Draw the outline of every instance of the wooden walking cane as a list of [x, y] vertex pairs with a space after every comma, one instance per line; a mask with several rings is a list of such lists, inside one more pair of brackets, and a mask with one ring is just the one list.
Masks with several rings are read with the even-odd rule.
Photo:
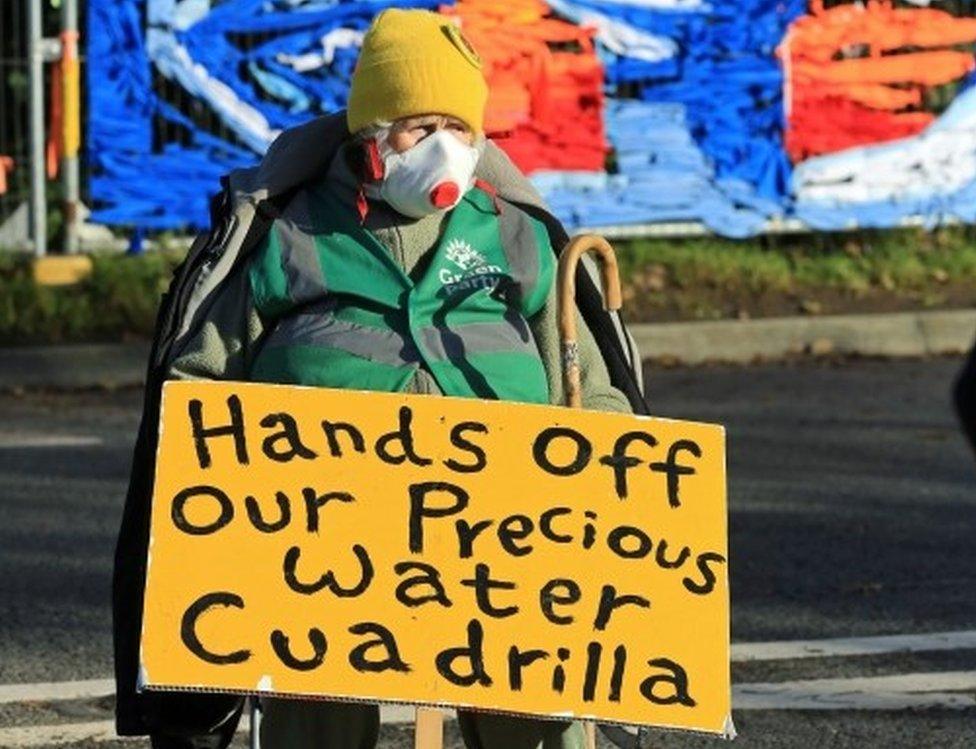
[[[577, 307], [575, 301], [575, 280], [578, 263], [584, 254], [594, 251], [599, 257], [605, 310], [614, 311], [621, 309], [622, 297], [618, 266], [614, 250], [606, 239], [595, 235], [582, 235], [573, 239], [559, 257], [557, 281], [558, 305], [558, 322], [560, 335], [565, 405], [572, 408], [582, 408], [581, 375], [577, 331]], [[585, 724], [587, 749], [596, 749], [596, 724], [588, 720]]]
[[559, 257], [557, 282], [558, 298], [558, 320], [561, 344], [565, 405], [574, 408], [582, 408], [579, 353], [578, 349], [575, 295], [575, 285], [576, 269], [581, 257], [588, 252], [596, 252], [601, 262], [601, 278], [606, 310], [615, 311], [622, 307], [622, 297], [617, 260], [613, 249], [606, 239], [595, 235], [582, 235], [573, 239]]

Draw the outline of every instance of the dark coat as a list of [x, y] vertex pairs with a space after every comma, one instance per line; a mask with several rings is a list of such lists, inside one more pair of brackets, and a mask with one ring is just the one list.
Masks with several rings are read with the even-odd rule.
[[963, 429], [975, 453], [976, 451], [976, 346], [974, 346], [956, 380], [953, 391], [955, 407]]

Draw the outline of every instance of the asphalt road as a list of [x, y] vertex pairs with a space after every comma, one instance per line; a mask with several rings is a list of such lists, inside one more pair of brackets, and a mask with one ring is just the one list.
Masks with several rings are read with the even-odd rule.
[[[654, 370], [648, 374], [649, 396], [657, 415], [725, 424], [729, 440], [733, 641], [742, 642], [935, 632], [976, 628], [976, 462], [959, 435], [948, 404], [948, 386], [960, 361], [944, 359], [927, 361], [814, 363], [755, 367]], [[141, 401], [140, 392], [2, 395], [0, 403], [0, 684], [99, 678], [111, 674], [110, 591], [111, 558]], [[976, 709], [889, 712], [855, 711], [753, 711], [736, 714], [741, 744], [747, 747], [869, 746], [959, 747], [976, 745]], [[945, 653], [761, 662], [735, 666], [733, 680], [752, 682], [976, 669], [976, 650]], [[109, 703], [59, 708], [0, 706], [0, 726], [108, 715]], [[662, 733], [652, 747], [712, 746], [714, 741]], [[388, 728], [383, 747], [408, 746], [404, 731]]]

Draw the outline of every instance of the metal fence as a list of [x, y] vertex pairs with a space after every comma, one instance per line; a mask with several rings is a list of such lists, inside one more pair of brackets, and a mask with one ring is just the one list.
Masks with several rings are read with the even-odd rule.
[[3, 172], [0, 193], [0, 227], [21, 210], [29, 211], [29, 222], [19, 222], [15, 232], [0, 232], [5, 244], [31, 246], [23, 237], [23, 223], [29, 223], [35, 252], [42, 253], [46, 250], [48, 234], [56, 231], [61, 248], [68, 252], [77, 251], [77, 221], [65, 219], [76, 217], [80, 179], [78, 155], [81, 141], [81, 110], [78, 12], [81, 0], [1, 0], [0, 6], [0, 168]]
[[29, 155], [28, 109], [29, 95], [28, 47], [26, 8], [25, 0], [4, 0], [0, 5], [0, 157], [5, 156], [13, 160], [15, 169], [7, 174], [7, 189], [0, 197], [0, 223], [6, 220], [19, 205], [29, 198]]

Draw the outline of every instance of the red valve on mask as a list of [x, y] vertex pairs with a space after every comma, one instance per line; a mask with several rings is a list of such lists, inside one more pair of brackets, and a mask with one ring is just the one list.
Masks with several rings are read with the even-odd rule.
[[460, 194], [460, 190], [458, 186], [455, 182], [442, 182], [434, 187], [430, 193], [430, 199], [433, 206], [438, 209], [442, 209], [447, 208], [455, 204]]

